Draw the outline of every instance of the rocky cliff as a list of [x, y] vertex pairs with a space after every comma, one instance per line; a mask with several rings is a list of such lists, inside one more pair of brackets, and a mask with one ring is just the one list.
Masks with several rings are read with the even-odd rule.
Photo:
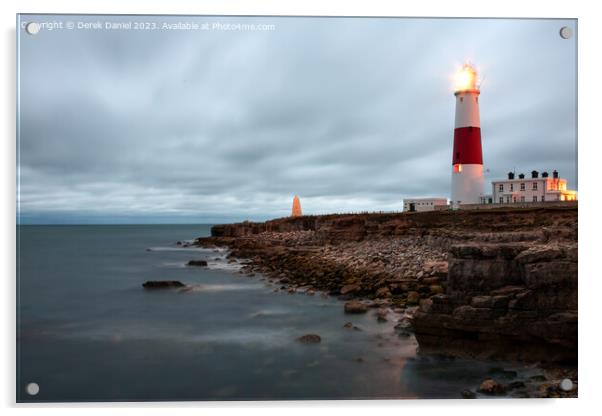
[[556, 240], [551, 242], [458, 244], [452, 246], [449, 255], [449, 270], [445, 285], [445, 294], [438, 294], [421, 301], [419, 310], [414, 314], [413, 325], [421, 347], [447, 350], [481, 356], [503, 356], [529, 360], [576, 361], [577, 346], [577, 242]]

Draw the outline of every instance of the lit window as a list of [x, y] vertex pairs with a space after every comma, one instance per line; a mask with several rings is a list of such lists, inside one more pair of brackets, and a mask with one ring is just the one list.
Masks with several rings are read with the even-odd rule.
[[458, 164], [454, 165], [453, 169], [455, 173], [460, 173], [462, 171], [462, 167], [461, 164]]
[[525, 183], [521, 183], [520, 185], [520, 189], [521, 191], [525, 191]]

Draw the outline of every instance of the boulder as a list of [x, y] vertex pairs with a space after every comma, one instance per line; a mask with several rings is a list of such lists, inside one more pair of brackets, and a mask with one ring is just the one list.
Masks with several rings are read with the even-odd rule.
[[498, 382], [493, 379], [485, 379], [481, 384], [479, 388], [479, 392], [489, 395], [503, 395], [506, 391], [506, 387], [502, 384]]
[[361, 288], [359, 285], [355, 284], [344, 285], [340, 290], [340, 294], [343, 295], [344, 295], [357, 292], [361, 290]]
[[306, 334], [296, 339], [300, 342], [304, 344], [310, 344], [319, 343], [321, 342], [321, 338], [319, 335], [315, 334]]
[[366, 305], [361, 302], [356, 300], [352, 300], [345, 303], [344, 308], [345, 313], [354, 314], [358, 314], [365, 313], [368, 309]]
[[472, 391], [467, 389], [462, 391], [461, 394], [464, 399], [475, 399], [476, 397], [476, 393]]
[[386, 322], [387, 320], [386, 316], [387, 318], [388, 311], [387, 309], [378, 309], [376, 312], [377, 320], [380, 322]]
[[508, 385], [508, 390], [512, 390], [521, 389], [526, 387], [525, 383], [522, 381], [518, 380], [516, 381], [510, 382]]
[[394, 329], [399, 331], [404, 330], [410, 330], [412, 329], [412, 325], [409, 317], [403, 316], [405, 317], [400, 318], [394, 328]]
[[429, 288], [431, 294], [443, 294], [444, 292], [444, 290], [442, 286], [438, 285], [431, 285]]
[[380, 287], [376, 292], [376, 297], [379, 298], [384, 298], [391, 297], [391, 293], [388, 287]]
[[476, 296], [474, 297], [473, 297], [471, 302], [471, 306], [475, 308], [490, 308], [492, 305], [492, 297], [490, 296]]
[[416, 305], [418, 304], [420, 300], [420, 296], [418, 292], [414, 291], [410, 291], [407, 295], [407, 304], [410, 305]]
[[354, 325], [353, 324], [352, 322], [348, 322], [343, 325], [343, 328], [347, 329], [351, 329], [357, 331], [361, 331], [361, 328], [358, 327]]
[[429, 262], [425, 262], [425, 268], [430, 270], [432, 275], [440, 277], [444, 277], [447, 275], [448, 269], [448, 262], [444, 261], [433, 261]]
[[187, 264], [188, 266], [205, 267], [208, 265], [207, 261], [205, 260], [190, 260]]
[[516, 256], [516, 261], [523, 264], [541, 262], [546, 262], [563, 257], [564, 254], [561, 248], [552, 246], [536, 246], [528, 249], [522, 252]]
[[148, 281], [142, 284], [142, 286], [146, 289], [159, 289], [178, 288], [182, 288], [186, 286], [182, 282], [178, 281]]
[[433, 304], [433, 300], [431, 299], [422, 299], [424, 300], [420, 300], [419, 309], [421, 312], [428, 313], [431, 309]]

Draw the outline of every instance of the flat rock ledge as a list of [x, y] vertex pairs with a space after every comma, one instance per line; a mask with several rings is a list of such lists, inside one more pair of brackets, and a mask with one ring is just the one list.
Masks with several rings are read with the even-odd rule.
[[163, 289], [178, 288], [182, 288], [186, 287], [186, 285], [179, 281], [175, 281], [171, 280], [173, 281], [148, 281], [142, 284], [142, 286], [146, 289]]
[[206, 260], [190, 260], [189, 262], [188, 260], [187, 266], [204, 267], [208, 266], [208, 264]]

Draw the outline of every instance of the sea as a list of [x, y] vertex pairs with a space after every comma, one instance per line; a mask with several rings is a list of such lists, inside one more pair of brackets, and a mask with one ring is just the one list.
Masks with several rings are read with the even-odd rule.
[[[186, 242], [210, 234], [210, 225], [19, 225], [17, 229], [17, 402], [173, 401], [458, 398], [465, 389], [476, 390], [481, 382], [495, 372], [506, 374], [532, 371], [528, 368], [512, 368], [511, 364], [454, 358], [435, 354], [422, 354], [414, 336], [402, 337], [394, 330], [395, 318], [379, 323], [373, 310], [363, 315], [345, 315], [342, 300], [322, 294], [291, 294], [258, 274], [254, 276], [239, 273], [240, 264], [228, 262], [227, 251], [178, 246], [177, 241]], [[187, 285], [187, 290], [146, 290], [141, 285], [148, 280], [177, 280]], [[318, 334], [321, 338], [321, 343], [305, 344], [297, 340], [304, 334]], [[188, 260], [208, 261], [208, 267], [188, 267]], [[358, 329], [344, 328], [349, 321]]]

